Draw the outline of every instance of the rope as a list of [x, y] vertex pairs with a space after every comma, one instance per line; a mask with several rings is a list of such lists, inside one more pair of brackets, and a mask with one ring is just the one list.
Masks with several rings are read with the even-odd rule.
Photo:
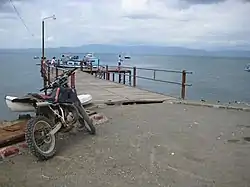
[[30, 30], [26, 24], [24, 20], [21, 16], [17, 9], [12, 1], [13, 0], [9, 0], [9, 1], [13, 8], [15, 12], [23, 24], [26, 29], [31, 35], [32, 36], [34, 37], [34, 35]]

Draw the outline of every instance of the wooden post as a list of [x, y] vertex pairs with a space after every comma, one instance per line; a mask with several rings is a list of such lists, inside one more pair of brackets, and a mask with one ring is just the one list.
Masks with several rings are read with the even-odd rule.
[[106, 65], [106, 80], [110, 80], [110, 78], [108, 69], [108, 65]]
[[132, 80], [131, 82], [132, 77], [130, 69], [129, 72], [129, 84], [131, 87]]
[[105, 70], [102, 70], [103, 75], [102, 78], [103, 79], [105, 80], [106, 79], [106, 75]]
[[76, 72], [72, 73], [71, 78], [71, 88], [75, 88], [75, 73]]
[[54, 74], [54, 68], [55, 68], [53, 64], [51, 67], [51, 71], [52, 77]]
[[123, 75], [123, 84], [126, 84], [126, 72], [124, 72]]
[[121, 63], [119, 61], [118, 66], [118, 78], [119, 76], [118, 80], [120, 84], [121, 82], [121, 71], [120, 73], [121, 67]]
[[[47, 85], [47, 71], [46, 73], [47, 69], [47, 66], [45, 60], [44, 58], [43, 64], [42, 68], [43, 66], [43, 71], [42, 69], [43, 73], [43, 86], [46, 87]], [[45, 91], [45, 95], [47, 95], [47, 91], [45, 89], [44, 93]]]
[[133, 67], [133, 86], [136, 87], [136, 67]]
[[56, 67], [56, 79], [58, 76], [58, 67]]
[[50, 83], [50, 73], [51, 73], [50, 69], [51, 71], [50, 66], [51, 65], [47, 64], [47, 69], [48, 73], [47, 71], [48, 75], [47, 78], [48, 76], [48, 81], [47, 79], [48, 82], [48, 86]]
[[83, 61], [84, 60], [80, 61], [80, 70], [83, 71]]
[[119, 83], [121, 83], [121, 74], [119, 70], [118, 71], [119, 79]]
[[41, 77], [43, 77], [43, 58], [41, 58], [41, 65], [40, 63], [41, 66], [40, 67]]
[[182, 72], [182, 86], [181, 93], [181, 97], [184, 101], [185, 98], [186, 92], [186, 72], [184, 69]]

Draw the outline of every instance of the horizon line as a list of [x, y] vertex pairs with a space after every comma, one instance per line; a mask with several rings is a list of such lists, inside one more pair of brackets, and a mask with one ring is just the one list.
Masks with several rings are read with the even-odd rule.
[[[239, 52], [241, 51], [250, 52], [250, 49], [244, 49], [240, 48], [240, 49], [236, 47], [236, 48], [227, 46], [210, 48], [209, 49], [205, 48], [196, 48], [180, 46], [161, 45], [149, 44], [103, 44], [94, 43], [90, 44], [85, 44], [78, 46], [67, 46], [49, 47], [45, 47], [45, 49], [51, 49], [70, 48], [81, 48], [81, 47], [94, 45], [105, 46], [130, 47], [150, 47], [169, 48], [176, 48], [183, 49], [200, 51], [207, 52], [226, 51], [235, 51]], [[43, 49], [40, 47], [31, 47], [27, 48], [0, 48], [0, 50], [36, 50]]]

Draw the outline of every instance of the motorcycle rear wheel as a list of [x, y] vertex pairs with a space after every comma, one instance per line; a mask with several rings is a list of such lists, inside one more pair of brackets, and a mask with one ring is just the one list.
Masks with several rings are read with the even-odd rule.
[[[25, 134], [25, 138], [29, 148], [30, 152], [40, 160], [47, 160], [55, 155], [56, 151], [56, 146], [57, 134], [45, 136], [52, 130], [53, 126], [52, 122], [46, 117], [41, 115], [38, 116], [37, 116], [28, 121]], [[40, 146], [36, 140], [36, 136], [34, 135], [40, 133], [43, 140], [40, 140], [41, 142], [49, 145], [49, 147], [47, 150], [43, 150]], [[36, 131], [36, 126], [37, 128], [38, 124], [42, 124], [48, 127], [46, 129], [44, 128], [41, 129]]]

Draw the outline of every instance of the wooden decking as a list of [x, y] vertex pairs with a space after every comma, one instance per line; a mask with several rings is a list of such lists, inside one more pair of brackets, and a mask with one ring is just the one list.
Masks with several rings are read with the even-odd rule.
[[77, 72], [76, 73], [76, 88], [79, 94], [87, 93], [92, 95], [94, 104], [98, 104], [126, 102], [158, 102], [168, 100], [174, 100], [175, 98], [151, 92], [137, 88], [128, 86], [121, 84], [101, 79], [97, 78], [94, 76], [84, 72], [79, 71]]

